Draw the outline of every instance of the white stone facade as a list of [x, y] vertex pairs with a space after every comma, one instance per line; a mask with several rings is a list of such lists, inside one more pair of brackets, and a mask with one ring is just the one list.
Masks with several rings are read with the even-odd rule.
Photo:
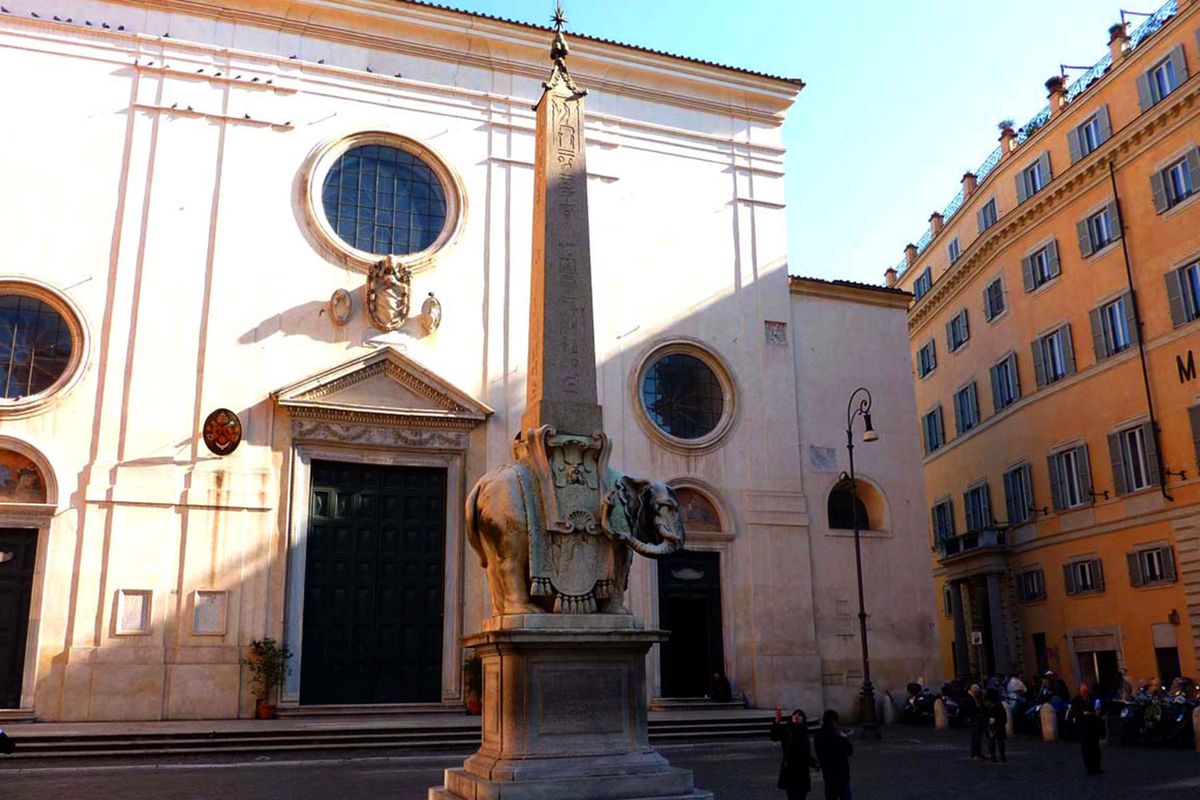
[[[0, 446], [29, 455], [45, 475], [45, 504], [0, 504], [0, 527], [38, 531], [20, 705], [47, 720], [230, 718], [254, 713], [239, 660], [250, 640], [273, 635], [297, 651], [280, 705], [300, 702], [305, 549], [313, 459], [427, 466], [446, 470], [445, 575], [440, 702], [462, 703], [460, 636], [478, 630], [489, 609], [483, 571], [462, 537], [462, 499], [486, 467], [505, 460], [524, 406], [531, 223], [533, 103], [548, 69], [547, 32], [411, 3], [141, 3], [8, 0], [0, 25], [0, 59], [9, 110], [0, 165], [5, 287], [26, 280], [78, 324], [79, 367], [43, 401], [0, 407]], [[616, 468], [703, 491], [717, 508], [721, 529], [695, 533], [688, 547], [719, 552], [725, 672], [755, 705], [852, 706], [857, 637], [843, 630], [844, 602], [853, 598], [853, 542], [824, 530], [825, 495], [844, 455], [842, 410], [850, 388], [865, 383], [874, 389], [883, 442], [862, 453], [862, 472], [886, 499], [886, 529], [864, 542], [876, 684], [892, 688], [933, 668], [933, 608], [903, 308], [788, 291], [780, 125], [798, 84], [593, 41], [572, 39], [572, 73], [588, 91], [588, 166], [599, 392]], [[323, 220], [315, 189], [331, 150], [366, 132], [409, 143], [435, 165], [449, 193], [451, 223], [430, 257], [413, 266], [411, 320], [395, 332], [381, 333], [364, 312], [367, 260], [342, 247]], [[640, 364], [657, 347], [701, 348], [727, 380], [732, 413], [725, 430], [699, 448], [671, 445], [644, 417], [636, 386]], [[223, 406], [241, 417], [245, 439], [230, 456], [213, 456], [199, 437], [206, 415]], [[657, 622], [655, 566], [639, 560], [630, 581], [634, 611]], [[419, 309], [430, 292], [442, 303], [440, 326], [428, 332]], [[657, 657], [651, 653], [651, 695], [662, 686]], [[146, 629], [135, 626], [144, 601]]]

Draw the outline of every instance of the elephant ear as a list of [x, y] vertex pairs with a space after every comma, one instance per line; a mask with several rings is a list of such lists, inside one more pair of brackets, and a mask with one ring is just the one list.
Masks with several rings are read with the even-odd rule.
[[625, 474], [619, 480], [617, 486], [621, 498], [630, 532], [633, 536], [638, 536], [641, 532], [646, 490], [652, 485], [650, 481], [639, 479]]

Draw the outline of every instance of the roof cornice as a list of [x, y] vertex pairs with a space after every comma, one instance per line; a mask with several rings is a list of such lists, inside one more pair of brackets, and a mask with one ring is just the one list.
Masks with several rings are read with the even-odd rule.
[[913, 295], [907, 291], [886, 287], [874, 286], [843, 281], [830, 281], [805, 277], [789, 276], [789, 294], [817, 297], [834, 300], [902, 309], [907, 309]]

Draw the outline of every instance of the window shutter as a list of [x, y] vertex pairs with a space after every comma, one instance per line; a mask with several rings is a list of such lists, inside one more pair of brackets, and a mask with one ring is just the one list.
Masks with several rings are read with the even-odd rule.
[[1105, 588], [1105, 582], [1104, 578], [1103, 565], [1101, 559], [1095, 559], [1091, 561], [1095, 583], [1095, 587], [1096, 591], [1103, 591]]
[[1018, 204], [1022, 203], [1029, 197], [1026, 181], [1027, 175], [1025, 170], [1021, 170], [1015, 177], [1016, 191]]
[[1107, 338], [1105, 334], [1103, 313], [1101, 308], [1092, 308], [1089, 313], [1095, 357], [1097, 361], [1102, 360], [1110, 355], [1107, 344]]
[[961, 391], [954, 394], [954, 404], [956, 435], [962, 434], [964, 429], [965, 399], [965, 392]]
[[1191, 180], [1193, 191], [1200, 191], [1200, 148], [1194, 148], [1187, 153], [1186, 158]]
[[1107, 205], [1114, 239], [1123, 237], [1123, 226], [1117, 201], [1115, 199]]
[[1144, 585], [1144, 579], [1141, 571], [1140, 554], [1135, 551], [1126, 554], [1131, 586], [1138, 587]]
[[983, 207], [977, 211], [977, 219], [978, 231], [981, 235], [986, 230], [987, 226]]
[[1043, 185], [1049, 183], [1053, 177], [1051, 169], [1050, 153], [1047, 149], [1039, 156], [1038, 163], [1040, 168]]
[[1172, 582], [1177, 581], [1177, 574], [1173, 550], [1172, 546], [1167, 546], [1160, 549], [1164, 571], [1164, 580]]
[[1035, 504], [1035, 497], [1033, 491], [1031, 468], [1030, 464], [1025, 464], [1020, 467], [1023, 483], [1023, 487], [1027, 496], [1026, 499], [1029, 504], [1020, 517], [1026, 519], [1032, 516], [1032, 508]]
[[943, 411], [942, 407], [940, 404], [935, 410], [935, 422], [937, 438], [939, 445], [944, 442], [945, 438], [944, 432]]
[[941, 541], [942, 537], [938, 524], [938, 512], [937, 514], [938, 505], [935, 504], [931, 509], [931, 528], [935, 544]]
[[1082, 133], [1080, 129], [1076, 128], [1067, 132], [1070, 158], [1072, 164], [1078, 162], [1082, 157], [1082, 146], [1081, 141]]
[[1016, 354], [1014, 350], [1008, 357], [1009, 365], [1009, 373], [1012, 390], [1013, 400], [1014, 402], [1021, 397], [1020, 382]]
[[968, 532], [976, 530], [975, 521], [972, 513], [973, 507], [970, 501], [970, 492], [964, 492], [963, 496], [964, 502], [964, 509], [966, 525], [965, 531]]
[[1188, 407], [1188, 414], [1192, 432], [1192, 437], [1198, 465], [1200, 462], [1200, 405]]
[[981, 416], [979, 406], [977, 394], [977, 384], [973, 381], [968, 387], [968, 400], [972, 417], [977, 424]]
[[1120, 496], [1128, 493], [1125, 464], [1121, 443], [1121, 433], [1114, 433], [1107, 436], [1115, 494]]
[[1063, 565], [1065, 591], [1067, 595], [1073, 595], [1077, 593], [1073, 564], [1068, 563]]
[[1166, 184], [1162, 172], [1153, 172], [1150, 177], [1153, 201], [1156, 212], [1160, 214], [1169, 209], [1169, 201], [1166, 189]]
[[1026, 257], [1021, 260], [1021, 265], [1024, 287], [1026, 292], [1029, 292], [1036, 288], [1034, 281], [1032, 262], [1032, 257]]
[[1076, 364], [1071, 333], [1070, 325], [1069, 323], [1062, 326], [1059, 330], [1063, 349], [1065, 373], [1067, 375], [1073, 374], [1076, 370]]
[[1101, 143], [1111, 138], [1112, 134], [1112, 129], [1111, 120], [1107, 105], [1104, 105], [1099, 108], [1098, 115], [1099, 125], [1100, 129]]
[[990, 485], [986, 483], [982, 485], [983, 490], [981, 494], [982, 502], [982, 515], [983, 527], [989, 527], [993, 525], [994, 519], [991, 509], [990, 489]]
[[1159, 468], [1159, 453], [1153, 425], [1148, 421], [1142, 425], [1143, 435], [1145, 444], [1146, 466], [1150, 485], [1161, 485], [1161, 474]]
[[1088, 455], [1088, 446], [1084, 444], [1075, 448], [1080, 486], [1081, 493], [1091, 495], [1094, 491]]
[[993, 404], [993, 413], [999, 413], [1002, 409], [1002, 400], [1000, 392], [999, 379], [999, 366], [995, 365], [990, 368], [990, 374]]
[[1170, 270], [1165, 276], [1166, 288], [1170, 313], [1174, 327], [1182, 326], [1189, 321], [1183, 298], [1181, 275], [1180, 270]]
[[1151, 92], [1150, 76], [1148, 72], [1137, 77], [1136, 82], [1136, 86], [1140, 111], [1144, 113], [1152, 107], [1155, 101]]
[[964, 342], [970, 338], [970, 330], [967, 310], [965, 308], [960, 311], [959, 315], [961, 318], [963, 338]]
[[1170, 58], [1174, 66], [1177, 83], [1181, 84], [1188, 79], [1189, 75], [1183, 44], [1180, 44], [1173, 49], [1171, 53]]
[[1093, 250], [1088, 220], [1086, 219], [1077, 222], [1077, 234], [1081, 255], [1086, 258], [1092, 254]]
[[930, 370], [935, 369], [937, 364], [936, 347], [936, 340], [932, 337], [928, 343], [930, 358], [929, 360], [930, 364]]
[[1017, 576], [1016, 584], [1018, 599], [1022, 603], [1030, 601], [1030, 598], [1026, 590], [1025, 582], [1023, 573]]
[[1034, 340], [1031, 347], [1032, 357], [1035, 373], [1036, 384], [1039, 389], [1043, 387], [1047, 384], [1042, 349], [1042, 338]]
[[1052, 454], [1047, 460], [1053, 509], [1060, 512], [1063, 508], [1060, 473], [1058, 467], [1059, 458], [1056, 454]]
[[1140, 338], [1137, 321], [1134, 311], [1134, 305], [1135, 299], [1131, 290], [1123, 296], [1123, 309], [1127, 330], [1128, 330], [1131, 344], [1137, 344]]
[[991, 287], [985, 287], [983, 291], [983, 310], [985, 321], [990, 322], [993, 317], [989, 289]]
[[948, 351], [950, 352], [954, 352], [956, 348], [953, 333], [953, 319], [952, 319], [946, 323], [946, 335]]
[[1003, 473], [1003, 481], [1007, 519], [1010, 525], [1023, 517], [1016, 511], [1016, 499], [1014, 489], [1015, 472], [1011, 471]]
[[1049, 273], [1052, 278], [1060, 274], [1060, 264], [1059, 253], [1057, 244], [1057, 240], [1052, 240], [1046, 249], [1047, 257], [1047, 261], [1049, 268]]

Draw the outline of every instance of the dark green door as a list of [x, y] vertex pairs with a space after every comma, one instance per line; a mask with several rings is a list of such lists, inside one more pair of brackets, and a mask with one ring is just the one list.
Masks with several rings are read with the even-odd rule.
[[37, 531], [29, 529], [0, 529], [0, 708], [19, 708], [27, 641], [28, 627], [37, 542]]
[[444, 468], [404, 467], [313, 461], [311, 513], [307, 544], [301, 670], [301, 704], [350, 704], [436, 702], [441, 699], [446, 480]]
[[670, 638], [660, 646], [661, 694], [665, 697], [703, 697], [708, 691], [712, 675], [717, 672], [724, 674], [721, 617], [719, 553], [684, 550], [658, 561], [659, 627], [670, 632]]

